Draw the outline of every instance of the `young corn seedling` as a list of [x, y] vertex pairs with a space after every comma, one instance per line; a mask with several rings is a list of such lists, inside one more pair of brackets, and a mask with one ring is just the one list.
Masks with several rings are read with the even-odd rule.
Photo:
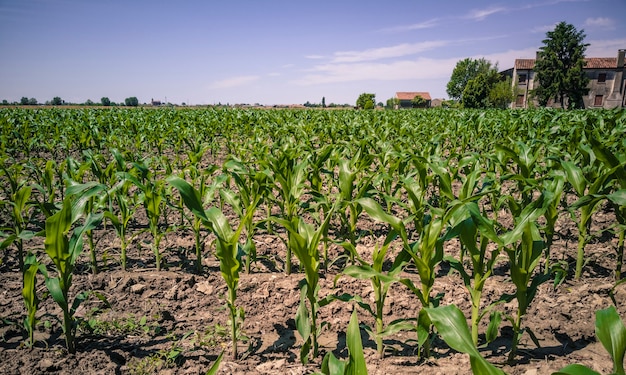
[[246, 255], [245, 265], [246, 273], [250, 273], [250, 267], [251, 263], [256, 261], [256, 246], [253, 240], [253, 236], [259, 223], [253, 220], [254, 213], [262, 202], [270, 193], [269, 178], [269, 172], [264, 170], [262, 171], [254, 171], [245, 167], [241, 162], [231, 159], [225, 163], [224, 167], [233, 178], [237, 187], [237, 194], [229, 189], [220, 190], [220, 194], [225, 201], [230, 205], [237, 214], [241, 221], [245, 219], [244, 228], [247, 240], [243, 247], [244, 254]]
[[[452, 212], [445, 212], [440, 209], [430, 208], [431, 216], [423, 219], [423, 224], [420, 229], [420, 236], [418, 242], [410, 243], [404, 222], [395, 216], [387, 214], [377, 202], [370, 198], [362, 198], [358, 201], [371, 218], [377, 221], [388, 223], [401, 239], [403, 244], [403, 249], [394, 262], [413, 261], [417, 269], [421, 283], [417, 288], [410, 279], [401, 279], [400, 282], [409, 288], [419, 298], [422, 308], [435, 306], [439, 303], [437, 298], [431, 298], [431, 292], [435, 278], [435, 268], [443, 260], [443, 250], [440, 238], [441, 233]], [[430, 322], [424, 310], [420, 309], [417, 315], [418, 325], [417, 330], [419, 346], [426, 356], [430, 355], [429, 341], [431, 328]]]
[[11, 210], [13, 226], [0, 228], [1, 233], [4, 238], [0, 244], [0, 249], [4, 249], [14, 244], [17, 249], [17, 253], [18, 265], [21, 272], [24, 272], [24, 250], [23, 241], [34, 237], [35, 233], [27, 228], [30, 221], [30, 216], [35, 206], [30, 200], [32, 189], [30, 185], [24, 185], [16, 187], [16, 191], [11, 195], [11, 199], [6, 202], [11, 206]]
[[293, 250], [300, 263], [300, 267], [304, 269], [305, 278], [300, 284], [301, 293], [300, 304], [295, 318], [297, 329], [304, 342], [300, 352], [300, 359], [303, 364], [307, 364], [311, 351], [314, 358], [318, 356], [319, 345], [318, 344], [319, 328], [317, 324], [317, 318], [319, 307], [318, 297], [320, 276], [319, 271], [320, 265], [319, 244], [332, 216], [332, 212], [327, 214], [324, 220], [317, 229], [312, 224], [308, 224], [297, 215], [290, 221], [280, 218], [273, 218], [273, 220], [284, 226], [289, 233], [289, 245]]
[[85, 292], [78, 293], [72, 301], [69, 296], [76, 261], [82, 251], [83, 245], [83, 235], [88, 230], [92, 230], [97, 224], [97, 218], [92, 216], [81, 226], [74, 228], [70, 236], [68, 236], [72, 226], [79, 218], [78, 212], [72, 212], [72, 201], [69, 197], [63, 200], [63, 208], [45, 221], [45, 252], [53, 262], [56, 276], [52, 277], [44, 271], [45, 283], [53, 299], [59, 306], [63, 313], [63, 332], [65, 336], [66, 346], [69, 353], [76, 353], [75, 339], [77, 323], [74, 315], [79, 306], [89, 295]]
[[467, 353], [470, 357], [470, 364], [473, 374], [480, 375], [504, 375], [505, 373], [484, 359], [481, 355], [472, 339], [463, 314], [455, 305], [448, 305], [448, 306], [432, 308], [424, 308], [438, 333], [451, 348], [462, 353]]
[[[482, 293], [485, 283], [492, 273], [494, 264], [499, 254], [503, 243], [496, 233], [493, 222], [487, 218], [481, 213], [477, 203], [471, 201], [464, 204], [457, 214], [463, 216], [446, 235], [445, 240], [450, 239], [458, 236], [463, 248], [461, 252], [466, 254], [471, 266], [470, 271], [466, 270], [465, 262], [450, 256], [444, 258], [461, 276], [469, 294], [472, 307], [471, 312], [471, 338], [474, 345], [478, 345], [478, 331], [479, 323], [485, 314], [489, 312], [489, 307], [484, 312], [480, 309]], [[492, 333], [497, 332], [497, 327], [490, 326], [487, 333], [487, 342], [492, 341], [496, 336]], [[498, 245], [494, 249], [489, 250], [489, 243]], [[496, 324], [498, 319], [491, 321]]]
[[[75, 215], [86, 216], [86, 221], [94, 223], [94, 228], [102, 222], [104, 212], [94, 213], [101, 205], [97, 199], [99, 194], [106, 191], [106, 186], [96, 182], [90, 182], [83, 184], [73, 184], [66, 189], [66, 197], [72, 198], [72, 209]], [[91, 267], [93, 275], [98, 273], [98, 264], [93, 233], [93, 229], [88, 229], [84, 232], [88, 240]]]
[[537, 200], [533, 202], [518, 213], [514, 212], [515, 220], [515, 228], [501, 236], [510, 264], [511, 279], [516, 288], [515, 298], [518, 304], [516, 316], [506, 316], [513, 326], [513, 336], [511, 350], [509, 354], [508, 361], [513, 364], [516, 354], [519, 341], [524, 331], [528, 331], [535, 344], [539, 346], [536, 337], [528, 328], [522, 329], [522, 320], [540, 285], [549, 279], [549, 275], [542, 273], [538, 274], [534, 272], [541, 259], [545, 244], [537, 226], [536, 220], [545, 213], [547, 207], [555, 197], [550, 191], [544, 190]]
[[[626, 352], [626, 328], [615, 308], [612, 306], [606, 309], [596, 311], [595, 331], [597, 337], [609, 354], [613, 362], [613, 368], [612, 375], [626, 375], [624, 368], [624, 359]], [[573, 364], [565, 367], [559, 371], [551, 375], [600, 375], [599, 373], [585, 366], [577, 364]]]
[[368, 375], [367, 368], [362, 345], [362, 341], [357, 313], [355, 308], [352, 313], [350, 321], [347, 328], [346, 339], [349, 353], [349, 357], [347, 361], [343, 361], [336, 358], [332, 352], [328, 352], [323, 359], [321, 367], [321, 374], [326, 375]]
[[26, 268], [23, 274], [23, 284], [22, 295], [27, 311], [27, 315], [24, 321], [24, 326], [27, 333], [26, 346], [31, 347], [34, 345], [34, 334], [36, 325], [38, 321], [36, 315], [39, 304], [39, 300], [36, 293], [37, 281], [37, 274], [40, 269], [45, 270], [44, 266], [38, 262], [34, 254], [29, 254], [25, 261]]
[[144, 162], [140, 163], [132, 163], [139, 174], [139, 178], [127, 172], [122, 173], [123, 178], [130, 181], [140, 189], [141, 193], [139, 199], [143, 204], [149, 223], [149, 230], [153, 239], [152, 248], [155, 258], [156, 271], [160, 271], [162, 266], [162, 254], [160, 250], [160, 243], [166, 232], [160, 228], [159, 224], [162, 214], [164, 206], [163, 198], [165, 194], [165, 183], [149, 169]]
[[579, 199], [575, 204], [569, 207], [571, 217], [576, 223], [579, 231], [577, 250], [575, 275], [575, 279], [579, 279], [582, 274], [583, 266], [585, 262], [585, 248], [590, 239], [591, 234], [589, 233], [592, 220], [592, 216], [596, 211], [601, 200], [597, 199], [591, 199], [593, 196], [605, 193], [607, 188], [606, 184], [610, 174], [598, 169], [580, 168], [572, 162], [563, 160], [561, 164], [567, 176], [567, 180], [573, 188]]
[[[231, 334], [233, 358], [238, 359], [238, 351], [237, 344], [240, 333], [241, 326], [245, 317], [243, 309], [236, 306], [236, 301], [240, 266], [239, 251], [241, 246], [239, 238], [244, 228], [247, 217], [241, 220], [237, 228], [233, 231], [227, 219], [220, 209], [215, 207], [204, 210], [200, 192], [194, 188], [186, 181], [176, 176], [171, 176], [166, 180], [178, 190], [185, 204], [191, 212], [201, 218], [202, 222], [217, 236], [216, 254], [220, 262], [220, 268], [221, 274], [227, 285], [228, 291], [227, 303], [230, 315]], [[251, 216], [253, 211], [245, 213]]]
[[[308, 161], [306, 159], [299, 162], [296, 159], [295, 150], [287, 148], [280, 150], [278, 156], [269, 156], [266, 161], [267, 167], [272, 172], [272, 179], [274, 183], [274, 188], [278, 190], [279, 196], [276, 201], [280, 209], [285, 222], [291, 222], [298, 214], [300, 206], [300, 199], [304, 193], [307, 174]], [[292, 266], [292, 249], [290, 245], [294, 241], [289, 238], [292, 232], [288, 231], [288, 236], [285, 263], [285, 272], [287, 275], [291, 274]]]
[[385, 301], [390, 287], [402, 279], [398, 276], [403, 269], [405, 262], [401, 261], [395, 261], [387, 272], [383, 271], [383, 266], [391, 241], [397, 237], [397, 233], [392, 231], [386, 238], [382, 246], [375, 246], [372, 256], [372, 262], [369, 263], [359, 258], [360, 265], [351, 265], [345, 268], [342, 274], [338, 275], [335, 281], [343, 274], [358, 279], [370, 281], [374, 292], [374, 309], [368, 304], [364, 302], [362, 297], [358, 296], [344, 296], [337, 298], [345, 301], [355, 300], [375, 318], [375, 328], [366, 327], [366, 330], [373, 336], [376, 343], [377, 353], [381, 359], [384, 355], [384, 346], [383, 339], [387, 336], [394, 334], [402, 330], [411, 330], [415, 329], [415, 325], [405, 320], [397, 320], [386, 325], [384, 323], [384, 311]]
[[337, 211], [341, 221], [343, 236], [347, 236], [347, 241], [343, 241], [341, 244], [348, 252], [351, 264], [355, 264], [356, 248], [358, 231], [357, 228], [357, 220], [363, 209], [358, 202], [358, 199], [365, 197], [372, 188], [371, 183], [374, 173], [369, 176], [362, 176], [365, 170], [365, 163], [359, 161], [358, 156], [351, 160], [343, 159], [339, 160], [339, 199], [340, 205]]

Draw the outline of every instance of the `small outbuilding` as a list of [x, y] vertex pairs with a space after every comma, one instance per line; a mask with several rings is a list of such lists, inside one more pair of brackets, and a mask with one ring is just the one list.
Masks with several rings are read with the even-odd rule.
[[401, 108], [416, 108], [414, 99], [419, 96], [424, 100], [424, 104], [416, 107], [423, 108], [429, 108], [431, 105], [431, 95], [427, 92], [396, 92], [395, 98], [398, 99], [397, 106], [396, 104], [396, 109]]

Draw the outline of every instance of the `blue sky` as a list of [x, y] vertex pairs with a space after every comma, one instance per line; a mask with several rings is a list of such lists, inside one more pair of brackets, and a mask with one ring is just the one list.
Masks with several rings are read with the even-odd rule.
[[503, 69], [510, 68], [515, 58], [533, 58], [547, 32], [563, 20], [586, 32], [587, 57], [615, 57], [619, 48], [626, 48], [626, 0], [536, 0], [528, 2], [499, 1], [434, 1], [396, 0], [389, 2], [362, 0], [322, 0], [310, 1], [288, 0], [167, 1], [75, 0], [0, 0], [0, 100], [16, 101], [24, 96], [44, 102], [58, 96], [69, 102], [99, 101], [104, 95], [117, 102], [134, 95], [142, 102], [157, 100], [192, 104], [237, 103], [286, 104], [319, 103], [324, 96], [326, 103], [354, 103], [361, 92], [375, 93], [377, 101], [384, 102], [398, 91], [428, 91], [433, 98], [447, 98], [445, 88], [456, 62], [467, 57], [485, 57]]

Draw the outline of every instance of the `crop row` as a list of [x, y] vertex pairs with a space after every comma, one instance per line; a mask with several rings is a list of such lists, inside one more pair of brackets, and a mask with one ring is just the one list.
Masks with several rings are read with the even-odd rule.
[[[37, 279], [42, 277], [54, 301], [62, 308], [67, 350], [75, 352], [76, 309], [88, 296], [87, 291], [69, 296], [75, 266], [85, 246], [92, 272], [99, 272], [99, 253], [94, 229], [113, 228], [120, 242], [119, 267], [127, 270], [127, 249], [138, 234], [149, 233], [157, 271], [164, 263], [161, 241], [172, 230], [189, 230], [194, 234], [195, 272], [204, 273], [202, 259], [213, 253], [220, 261], [220, 271], [228, 287], [227, 301], [233, 357], [238, 358], [237, 343], [245, 313], [236, 303], [239, 272], [254, 272], [257, 257], [255, 235], [278, 236], [285, 243], [284, 273], [293, 273], [292, 258], [305, 279], [300, 283], [301, 299], [295, 320], [302, 341], [301, 362], [318, 357], [319, 309], [336, 300], [353, 301], [371, 313], [376, 323], [370, 330], [380, 356], [384, 356], [384, 338], [401, 330], [416, 331], [420, 355], [428, 356], [435, 330], [451, 345], [461, 336], [447, 333], [445, 321], [459, 323], [457, 312], [441, 307], [432, 292], [438, 266], [445, 261], [462, 279], [472, 304], [468, 345], [459, 349], [470, 353], [475, 372], [496, 371], [477, 353], [479, 322], [489, 315], [486, 341], [495, 340], [501, 319], [509, 320], [514, 332], [508, 361], [515, 362], [517, 345], [525, 329], [523, 319], [540, 285], [549, 279], [569, 277], [569, 264], [554, 260], [550, 253], [558, 218], [569, 217], [579, 230], [573, 277], [582, 277], [586, 246], [597, 234], [590, 231], [597, 210], [609, 211], [617, 221], [604, 231], [617, 238], [614, 273], [616, 283], [621, 282], [626, 222], [626, 119], [625, 111], [396, 111], [124, 110], [1, 109], [0, 184], [3, 267], [14, 265], [23, 272], [26, 343], [32, 345], [39, 301], [36, 292]], [[338, 264], [343, 275], [371, 281], [375, 296], [371, 307], [358, 296], [318, 296], [320, 275]], [[398, 283], [415, 293], [421, 304], [413, 320], [384, 322], [383, 309], [389, 288]], [[515, 292], [484, 308], [482, 291], [497, 261], [506, 261]], [[372, 220], [385, 225], [385, 240], [374, 249], [371, 259], [363, 259], [356, 249], [364, 234], [363, 220]], [[517, 312], [507, 315], [494, 308], [497, 303], [516, 300]], [[444, 256], [443, 244], [456, 239], [459, 247], [456, 256]], [[407, 267], [415, 267], [420, 278], [417, 284], [401, 275]], [[29, 246], [36, 237], [44, 237], [44, 250]], [[330, 259], [328, 248], [341, 248], [341, 256]], [[209, 249], [204, 248], [209, 235], [214, 241]]]

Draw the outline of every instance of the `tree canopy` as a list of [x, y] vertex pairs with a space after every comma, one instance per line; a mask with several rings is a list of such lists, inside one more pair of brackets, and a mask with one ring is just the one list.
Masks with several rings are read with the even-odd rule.
[[139, 102], [137, 98], [135, 97], [130, 97], [125, 99], [125, 105], [128, 106], [138, 106]]
[[586, 48], [589, 44], [584, 43], [585, 34], [583, 30], [577, 31], [573, 25], [562, 22], [557, 25], [553, 31], [548, 31], [538, 54], [538, 58], [534, 68], [539, 85], [534, 91], [540, 105], [546, 106], [551, 98], [560, 104], [564, 109], [567, 102], [567, 108], [584, 108], [583, 97], [590, 91], [587, 87], [589, 81], [584, 72], [585, 60], [584, 60]]
[[474, 79], [481, 73], [488, 73], [490, 69], [492, 69], [491, 63], [487, 60], [483, 58], [479, 59], [466, 58], [465, 60], [458, 61], [452, 73], [450, 80], [447, 85], [446, 90], [451, 99], [462, 100], [464, 90], [470, 80]]
[[447, 91], [450, 96], [455, 99], [459, 99], [462, 106], [466, 108], [505, 108], [514, 100], [514, 91], [510, 79], [505, 79], [498, 71], [498, 66], [483, 58], [476, 60], [468, 58], [458, 62], [453, 72]]
[[371, 93], [362, 93], [358, 98], [356, 104], [357, 108], [364, 109], [374, 109], [376, 105], [375, 96], [375, 94]]

